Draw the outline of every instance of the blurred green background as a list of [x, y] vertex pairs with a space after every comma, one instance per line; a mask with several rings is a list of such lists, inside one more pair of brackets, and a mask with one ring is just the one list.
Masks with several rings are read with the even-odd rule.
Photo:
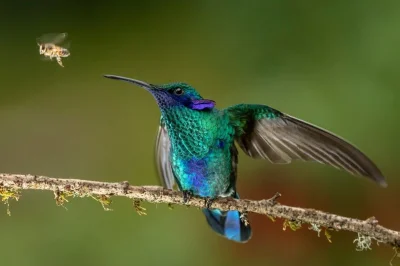
[[[203, 97], [215, 99], [220, 108], [241, 102], [266, 104], [337, 133], [356, 145], [376, 162], [387, 178], [390, 187], [384, 189], [368, 181], [328, 167], [311, 163], [295, 163], [288, 165], [272, 165], [266, 161], [252, 160], [241, 153], [238, 186], [241, 197], [253, 199], [268, 198], [278, 191], [283, 194], [282, 203], [319, 209], [343, 215], [365, 219], [374, 215], [382, 225], [400, 231], [398, 162], [400, 98], [399, 81], [400, 53], [400, 1], [348, 1], [158, 1], [10, 1], [1, 3], [0, 82], [0, 172], [27, 173], [65, 178], [69, 177], [105, 181], [127, 181], [136, 185], [155, 185], [157, 180], [153, 159], [153, 147], [160, 114], [152, 97], [142, 89], [120, 82], [106, 80], [101, 74], [124, 75], [156, 84], [178, 81], [188, 82], [197, 88]], [[305, 228], [296, 232], [282, 231], [282, 220], [272, 223], [266, 216], [250, 215], [254, 236], [248, 244], [237, 244], [221, 238], [209, 229], [200, 211], [181, 207], [169, 211], [168, 206], [144, 204], [149, 215], [140, 217], [135, 213], [129, 200], [115, 198], [110, 212], [104, 212], [100, 204], [90, 199], [73, 199], [67, 205], [68, 211], [56, 205], [50, 192], [25, 191], [19, 202], [11, 204], [12, 217], [6, 216], [6, 206], [0, 206], [1, 245], [1, 265], [210, 265], [387, 265], [394, 252], [389, 247], [373, 245], [373, 251], [357, 252], [352, 241], [357, 235], [345, 232], [333, 233], [332, 243]], [[41, 61], [35, 39], [48, 32], [68, 32], [71, 43], [71, 56], [63, 61], [66, 68], [59, 67], [56, 62]]]

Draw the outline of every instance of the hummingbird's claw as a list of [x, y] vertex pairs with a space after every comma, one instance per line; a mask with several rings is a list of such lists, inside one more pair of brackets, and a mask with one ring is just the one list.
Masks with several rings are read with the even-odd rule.
[[183, 203], [186, 204], [193, 196], [193, 192], [189, 190], [185, 190], [181, 192], [183, 192]]
[[211, 205], [215, 199], [214, 198], [206, 197], [205, 200], [205, 207], [208, 209], [210, 209]]
[[249, 224], [248, 215], [247, 217], [247, 212], [244, 212], [240, 214], [240, 219], [244, 224], [246, 226], [250, 225]]

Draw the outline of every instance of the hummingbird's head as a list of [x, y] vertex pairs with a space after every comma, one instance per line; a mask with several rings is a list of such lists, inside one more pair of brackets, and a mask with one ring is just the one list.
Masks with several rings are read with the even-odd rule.
[[181, 106], [189, 108], [193, 110], [209, 110], [214, 108], [215, 102], [211, 100], [203, 99], [197, 91], [191, 86], [185, 83], [172, 83], [161, 85], [155, 85], [146, 83], [141, 81], [123, 77], [111, 75], [105, 75], [106, 78], [121, 80], [129, 82], [139, 86], [147, 90], [153, 95], [161, 109], [166, 109], [177, 106]]

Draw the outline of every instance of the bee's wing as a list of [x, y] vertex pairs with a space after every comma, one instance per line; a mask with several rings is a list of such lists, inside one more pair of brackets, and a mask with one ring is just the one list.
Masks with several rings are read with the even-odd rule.
[[68, 41], [66, 42], [59, 47], [61, 47], [69, 50], [71, 46], [71, 41]]
[[38, 38], [36, 40], [38, 44], [47, 43], [59, 44], [65, 40], [68, 35], [67, 33], [47, 33], [49, 34], [45, 34]]

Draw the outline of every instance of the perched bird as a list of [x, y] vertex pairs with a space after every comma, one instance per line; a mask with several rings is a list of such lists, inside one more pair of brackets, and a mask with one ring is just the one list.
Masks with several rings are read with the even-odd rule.
[[[288, 163], [294, 160], [313, 161], [332, 166], [336, 168], [345, 170], [354, 175], [365, 176], [386, 187], [385, 178], [373, 162], [353, 145], [327, 131], [288, 115], [265, 105], [247, 104], [238, 104], [222, 110], [217, 109], [213, 100], [203, 99], [193, 87], [185, 83], [173, 83], [162, 85], [155, 85], [124, 77], [105, 74], [107, 78], [126, 81], [144, 88], [153, 95], [161, 111], [161, 119], [156, 142], [156, 160], [160, 177], [164, 187], [172, 189], [175, 183], [184, 194], [184, 201], [192, 195], [213, 199], [220, 197], [228, 197], [239, 198], [236, 188], [238, 153], [235, 142], [249, 157], [267, 159], [273, 163]], [[251, 238], [252, 232], [247, 222], [238, 211], [221, 211], [217, 209], [211, 210], [206, 207], [203, 211], [208, 223], [215, 232], [231, 240], [238, 242], [246, 242]]]

